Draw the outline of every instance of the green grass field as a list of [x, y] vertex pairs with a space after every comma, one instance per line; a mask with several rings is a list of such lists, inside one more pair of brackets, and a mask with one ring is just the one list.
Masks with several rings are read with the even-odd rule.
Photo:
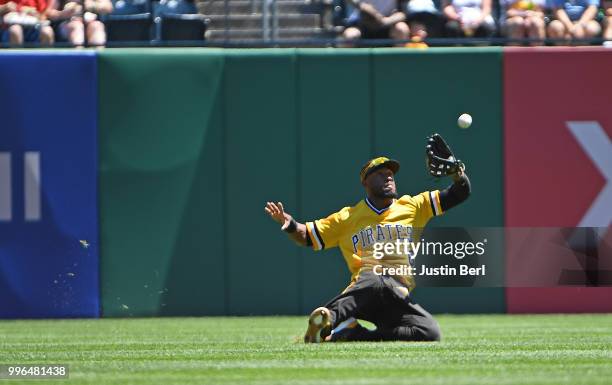
[[[27, 384], [41, 383], [134, 384], [386, 384], [612, 384], [612, 315], [573, 315], [527, 316], [488, 315], [484, 316], [437, 316], [444, 336], [441, 343], [354, 343], [307, 345], [297, 342], [305, 327], [306, 317], [210, 318], [173, 318], [31, 321], [0, 321], [0, 363], [65, 363], [70, 365], [70, 380], [21, 381]], [[0, 380], [0, 384], [18, 383], [11, 380]]]

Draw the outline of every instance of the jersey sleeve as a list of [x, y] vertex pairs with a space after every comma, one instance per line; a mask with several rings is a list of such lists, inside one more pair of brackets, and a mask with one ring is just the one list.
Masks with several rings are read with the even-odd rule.
[[433, 217], [442, 215], [444, 213], [441, 206], [440, 199], [440, 193], [439, 190], [429, 191], [423, 192], [413, 198], [416, 206], [417, 227], [424, 227], [427, 222]]
[[307, 231], [312, 243], [314, 250], [320, 250], [335, 247], [337, 247], [340, 239], [344, 233], [349, 215], [349, 208], [345, 208], [337, 212], [332, 214], [327, 217], [310, 222], [306, 222]]

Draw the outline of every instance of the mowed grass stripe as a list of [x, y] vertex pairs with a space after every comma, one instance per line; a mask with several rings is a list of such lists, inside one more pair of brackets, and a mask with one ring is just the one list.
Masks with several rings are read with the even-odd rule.
[[[443, 332], [443, 341], [439, 343], [357, 343], [306, 345], [298, 342], [305, 326], [305, 317], [252, 317], [112, 319], [90, 320], [30, 320], [0, 321], [0, 363], [66, 363], [70, 365], [70, 384], [384, 384], [612, 384], [612, 315], [553, 315], [519, 316], [502, 315], [458, 316], [437, 316]], [[3, 380], [0, 385], [16, 382]]]

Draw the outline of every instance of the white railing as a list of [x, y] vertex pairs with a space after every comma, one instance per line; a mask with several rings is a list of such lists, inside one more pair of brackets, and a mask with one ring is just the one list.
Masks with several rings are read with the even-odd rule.
[[276, 0], [262, 0], [262, 37], [265, 42], [269, 42], [273, 40], [278, 40], [279, 33], [278, 29], [278, 16]]

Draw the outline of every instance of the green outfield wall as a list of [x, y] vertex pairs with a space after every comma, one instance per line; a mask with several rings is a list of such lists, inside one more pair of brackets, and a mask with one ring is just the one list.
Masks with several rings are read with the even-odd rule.
[[[346, 286], [349, 276], [339, 250], [316, 252], [294, 246], [262, 210], [267, 200], [279, 200], [300, 220], [319, 218], [364, 198], [357, 172], [368, 157], [386, 153], [403, 164], [397, 179], [400, 192], [410, 194], [446, 186], [427, 177], [423, 161], [424, 136], [436, 130], [448, 139], [457, 153], [466, 155], [474, 192], [468, 203], [431, 222], [432, 226], [503, 226], [502, 143], [502, 50], [497, 48], [472, 49], [433, 49], [425, 52], [387, 49], [294, 49], [244, 50], [146, 49], [104, 50], [98, 54], [99, 78], [100, 235], [102, 308], [104, 316], [288, 314], [302, 314], [327, 301]], [[414, 296], [433, 312], [505, 312], [503, 288], [423, 288], [417, 289]], [[479, 119], [468, 132], [456, 129], [455, 117], [467, 110]]]

